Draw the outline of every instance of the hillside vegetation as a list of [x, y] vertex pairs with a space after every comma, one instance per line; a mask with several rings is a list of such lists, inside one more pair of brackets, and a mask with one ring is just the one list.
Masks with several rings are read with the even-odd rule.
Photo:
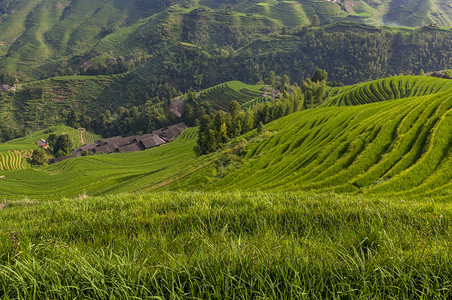
[[[397, 1], [340, 1], [336, 3], [325, 1], [258, 1], [252, 0], [230, 1], [140, 0], [128, 1], [78, 0], [66, 1], [22, 0], [18, 1], [2, 0], [0, 6], [0, 83], [18, 87], [16, 92], [0, 92], [0, 141], [6, 141], [53, 125], [65, 123], [67, 114], [72, 111], [83, 114], [98, 122], [90, 130], [101, 127], [102, 114], [121, 114], [121, 107], [131, 110], [135, 106], [152, 120], [137, 131], [147, 132], [182, 120], [173, 120], [167, 103], [179, 95], [192, 91], [200, 91], [235, 80], [250, 84], [262, 83], [273, 70], [277, 76], [288, 75], [292, 83], [302, 84], [317, 68], [326, 69], [332, 82], [348, 84], [373, 80], [397, 74], [419, 74], [422, 68], [425, 72], [451, 68], [452, 32], [450, 28], [437, 26], [417, 27], [379, 26], [385, 24], [381, 20], [390, 12], [414, 11], [419, 26], [432, 21], [433, 16], [444, 19], [441, 25], [447, 25], [447, 6], [432, 0], [416, 6], [417, 1], [406, 2], [402, 9], [393, 7]], [[102, 134], [136, 134], [129, 129], [114, 130], [96, 132]], [[212, 107], [224, 109], [224, 101], [216, 95]], [[253, 93], [244, 97], [253, 100]], [[256, 101], [246, 104], [253, 106]]]
[[28, 200], [9, 201], [0, 205], [0, 225], [3, 229], [0, 235], [0, 296], [7, 298], [56, 298], [60, 299], [87, 298], [103, 299], [120, 298], [156, 298], [249, 299], [257, 297], [276, 299], [329, 299], [337, 297], [402, 299], [425, 298], [449, 298], [452, 272], [450, 261], [450, 236], [452, 211], [449, 203], [402, 201], [395, 198], [368, 198], [330, 194], [315, 195], [303, 193], [228, 193], [183, 192], [179, 193], [161, 193], [129, 194], [36, 202]]
[[[345, 89], [352, 91], [383, 83], [417, 82], [410, 90], [421, 90], [425, 87], [422, 83], [435, 82], [434, 94], [361, 105], [336, 107], [324, 107], [298, 112], [268, 124], [262, 134], [257, 134], [255, 130], [232, 142], [226, 149], [213, 154], [196, 157], [192, 150], [196, 142], [196, 129], [188, 130], [174, 142], [151, 150], [138, 153], [99, 156], [73, 159], [38, 171], [30, 169], [9, 174], [0, 187], [0, 192], [11, 196], [24, 195], [39, 197], [43, 195], [77, 195], [85, 191], [89, 194], [98, 194], [149, 189], [177, 190], [182, 189], [206, 188], [210, 190], [284, 190], [329, 191], [417, 197], [436, 197], [445, 199], [451, 197], [451, 126], [452, 90], [447, 89], [448, 81], [428, 78], [424, 81], [418, 77], [397, 77]], [[443, 84], [444, 91], [440, 88], [437, 84]], [[395, 95], [387, 99], [400, 97]]]
[[304, 190], [354, 192], [396, 195], [408, 195], [421, 197], [438, 196], [445, 198], [451, 198], [451, 150], [452, 140], [451, 127], [452, 90], [435, 94], [349, 107], [321, 108], [300, 112], [273, 122], [266, 129], [270, 132], [263, 138], [252, 138], [243, 146], [245, 153], [243, 166], [237, 170], [232, 169], [230, 173], [212, 185], [211, 189], [229, 190], [234, 189], [285, 190]]
[[101, 137], [90, 132], [86, 132], [82, 135], [81, 131], [65, 126], [55, 126], [50, 128], [36, 132], [31, 133], [25, 137], [12, 140], [5, 143], [0, 143], [0, 170], [2, 171], [19, 170], [29, 168], [30, 164], [27, 158], [30, 158], [32, 151], [37, 148], [37, 141], [40, 139], [46, 139], [51, 134], [55, 134], [59, 135], [63, 134], [67, 134], [75, 147], [90, 143], [101, 138]]
[[423, 76], [405, 76], [401, 77], [392, 77], [357, 85], [333, 89], [330, 93], [330, 97], [321, 106], [343, 106], [358, 105], [389, 100], [407, 98], [434, 94], [450, 90], [452, 90], [452, 81], [449, 80]]
[[[376, 298], [383, 299], [447, 298], [451, 296], [450, 232], [452, 228], [452, 208], [448, 200], [452, 200], [452, 90], [448, 88], [449, 81], [419, 77], [392, 77], [384, 80], [331, 90], [330, 97], [342, 97], [351, 101], [334, 102], [332, 107], [320, 107], [294, 113], [267, 124], [259, 133], [255, 130], [231, 141], [222, 151], [197, 157], [193, 151], [197, 136], [197, 128], [186, 129], [174, 142], [142, 152], [73, 158], [51, 166], [4, 171], [0, 181], [0, 227], [0, 297], [9, 298], [165, 298], [196, 298], [223, 299], [250, 298], [293, 299]], [[29, 145], [34, 138], [27, 138], [9, 143]], [[366, 103], [369, 95], [376, 96], [380, 102]], [[380, 93], [372, 89], [384, 86]], [[0, 145], [7, 150], [8, 143]]]
[[206, 102], [213, 108], [217, 110], [227, 110], [231, 101], [234, 100], [238, 101], [242, 105], [246, 106], [255, 101], [262, 96], [263, 92], [262, 90], [263, 85], [251, 85], [245, 84], [239, 81], [231, 81], [213, 87], [208, 89], [204, 90], [198, 94], [197, 101]]
[[93, 156], [73, 158], [44, 168], [31, 168], [15, 172], [6, 172], [0, 188], [0, 193], [9, 197], [21, 197], [18, 195], [24, 195], [35, 198], [59, 198], [63, 196], [75, 196], [86, 193], [92, 195], [96, 195], [123, 192], [131, 192], [143, 189], [153, 189], [170, 182], [174, 182], [196, 170], [200, 170], [201, 180], [193, 176], [189, 178], [195, 182], [203, 181], [204, 167], [209, 164], [208, 157], [197, 158], [192, 149], [195, 144], [196, 136], [196, 129], [187, 129], [175, 141], [165, 145], [145, 151], [122, 154], [102, 154]]
[[[0, 66], [3, 71], [19, 74], [26, 78], [46, 78], [56, 75], [72, 75], [77, 72], [89, 75], [123, 73], [142, 65], [137, 74], [146, 81], [155, 80], [153, 67], [165, 64], [165, 60], [154, 60], [161, 55], [175, 54], [173, 46], [180, 45], [191, 50], [202, 49], [214, 54], [214, 50], [230, 52], [241, 48], [254, 41], [280, 33], [287, 34], [293, 29], [311, 25], [317, 16], [321, 25], [335, 24], [339, 22], [350, 21], [378, 25], [392, 25], [420, 27], [426, 24], [437, 23], [442, 26], [452, 26], [450, 4], [439, 0], [425, 1], [421, 0], [405, 1], [400, 0], [366, 1], [339, 1], [335, 3], [327, 1], [268, 1], [247, 0], [235, 1], [160, 0], [154, 1], [137, 0], [129, 1], [76, 0], [66, 1], [23, 0], [14, 1], [0, 12]], [[142, 64], [151, 60], [151, 66]], [[170, 58], [174, 63], [177, 58]]]

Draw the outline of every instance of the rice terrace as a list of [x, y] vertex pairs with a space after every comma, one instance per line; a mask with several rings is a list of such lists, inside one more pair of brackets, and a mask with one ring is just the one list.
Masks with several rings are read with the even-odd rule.
[[452, 7], [447, 1], [367, 0], [328, 1], [180, 0], [86, 1], [0, 0], [0, 251], [0, 299], [452, 299]]

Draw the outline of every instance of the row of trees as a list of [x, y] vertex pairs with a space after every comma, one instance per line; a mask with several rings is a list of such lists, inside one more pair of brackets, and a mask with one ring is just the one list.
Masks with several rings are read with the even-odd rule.
[[290, 95], [277, 99], [257, 104], [252, 108], [245, 109], [241, 109], [240, 104], [235, 100], [231, 102], [228, 112], [220, 111], [212, 115], [204, 115], [199, 122], [199, 127], [197, 143], [194, 150], [197, 155], [201, 155], [213, 152], [220, 148], [231, 139], [257, 128], [262, 128], [263, 125], [276, 119], [283, 117], [299, 110], [303, 109], [304, 99], [304, 94], [300, 88], [295, 88]]
[[278, 99], [272, 99], [264, 98], [262, 102], [255, 104], [252, 108], [241, 109], [240, 105], [236, 100], [231, 101], [228, 112], [219, 111], [215, 114], [210, 115], [206, 114], [200, 118], [197, 144], [194, 148], [196, 155], [201, 155], [213, 152], [220, 148], [231, 139], [245, 133], [257, 128], [261, 128], [265, 124], [298, 111], [308, 108], [308, 103], [312, 108], [322, 102], [325, 96], [328, 75], [326, 71], [321, 69], [317, 69], [312, 77], [304, 81], [300, 87], [298, 84], [290, 85], [290, 78], [286, 75], [277, 77], [273, 71], [267, 75], [266, 82], [282, 89], [282, 93]]

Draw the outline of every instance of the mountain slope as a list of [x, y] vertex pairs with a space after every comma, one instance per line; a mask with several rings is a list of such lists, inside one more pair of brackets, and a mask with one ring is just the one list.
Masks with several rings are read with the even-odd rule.
[[401, 76], [397, 77], [393, 77], [356, 85], [333, 89], [330, 93], [330, 97], [321, 105], [325, 107], [332, 106], [343, 106], [356, 105], [406, 98], [429, 95], [445, 91], [452, 90], [452, 81], [450, 80], [424, 76]]
[[[85, 191], [91, 194], [99, 194], [154, 189], [169, 190], [200, 189], [227, 191], [234, 190], [266, 190], [277, 191], [298, 190], [322, 192], [330, 191], [408, 197], [425, 197], [450, 198], [452, 194], [452, 89], [439, 92], [439, 88], [422, 96], [385, 101], [362, 105], [335, 107], [321, 107], [296, 113], [268, 124], [263, 135], [253, 131], [234, 141], [222, 151], [196, 158], [192, 150], [197, 138], [195, 129], [190, 129], [175, 141], [167, 145], [139, 153], [104, 155], [74, 159], [41, 169], [9, 172], [0, 187], [0, 194], [12, 196], [25, 195], [39, 197], [51, 194], [55, 196], [76, 195]], [[388, 81], [412, 82], [419, 77], [397, 78]], [[447, 87], [448, 81], [439, 80], [443, 87]], [[376, 85], [379, 81], [363, 85]]]
[[321, 108], [297, 113], [271, 123], [267, 128], [272, 134], [263, 140], [251, 141], [246, 147], [247, 154], [243, 166], [219, 180], [209, 188], [222, 190], [241, 189], [283, 190], [303, 190], [355, 192], [409, 195], [440, 195], [444, 197], [451, 197], [452, 172], [452, 90], [432, 95], [350, 107]]
[[[261, 1], [253, 0], [227, 1], [209, 0], [204, 1], [162, 0], [156, 1], [136, 0], [132, 1], [118, 0], [111, 1], [93, 0], [50, 1], [38, 0], [18, 0], [0, 9], [0, 67], [8, 72], [23, 73], [33, 78], [55, 74], [62, 67], [80, 60], [87, 69], [91, 63], [105, 62], [109, 59], [117, 60], [119, 56], [130, 63], [137, 64], [157, 50], [157, 46], [173, 41], [189, 42], [207, 48], [214, 46], [232, 46], [235, 50], [244, 46], [259, 36], [278, 32], [284, 27], [293, 27], [310, 24], [318, 16], [322, 25], [346, 21], [351, 21], [376, 25], [397, 25], [418, 27], [435, 22], [443, 26], [451, 26], [452, 5], [443, 0], [402, 0], [360, 1], [342, 0], [337, 2], [300, 0], [301, 1]], [[32, 70], [28, 70], [32, 67], [40, 67]]]

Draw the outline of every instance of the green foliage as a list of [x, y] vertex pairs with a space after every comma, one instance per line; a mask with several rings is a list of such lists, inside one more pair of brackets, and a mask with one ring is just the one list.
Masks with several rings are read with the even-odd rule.
[[263, 125], [262, 121], [260, 121], [257, 126], [257, 133], [259, 134], [263, 133], [264, 128]]
[[304, 95], [301, 89], [296, 87], [291, 87], [291, 93], [290, 97], [286, 92], [282, 98], [280, 94], [275, 95], [275, 99], [264, 99], [274, 97], [272, 96], [262, 97], [264, 102], [255, 103], [251, 106], [249, 102], [245, 111], [241, 110], [240, 104], [234, 100], [230, 102], [229, 112], [226, 114], [222, 111], [217, 112], [213, 121], [206, 115], [201, 119], [198, 139], [197, 144], [193, 150], [199, 155], [210, 153], [222, 148], [228, 140], [251, 131], [262, 123], [266, 123], [290, 114], [296, 111], [303, 109], [303, 105], [298, 104], [304, 101]]
[[58, 157], [60, 157], [68, 155], [72, 152], [73, 148], [73, 144], [68, 134], [61, 134], [56, 140], [53, 149], [54, 154]]
[[440, 79], [432, 77], [408, 76], [395, 77], [387, 78], [371, 82], [336, 89], [330, 92], [330, 97], [322, 106], [333, 106], [358, 105], [375, 102], [429, 95], [440, 93], [445, 91], [452, 90], [452, 82], [449, 80]]
[[313, 76], [311, 80], [316, 83], [320, 81], [324, 81], [326, 82], [328, 78], [328, 73], [324, 70], [320, 69], [316, 69]]
[[313, 18], [311, 25], [313, 27], [319, 27], [320, 25], [320, 20], [318, 16], [316, 14]]
[[450, 204], [444, 202], [403, 200], [395, 197], [377, 197], [347, 196], [335, 194], [238, 192], [218, 193], [194, 192], [121, 194], [101, 197], [89, 197], [82, 190], [77, 198], [40, 201], [22, 200], [7, 200], [0, 211], [0, 226], [7, 229], [0, 234], [1, 268], [0, 290], [6, 298], [28, 298], [31, 292], [38, 299], [141, 298], [253, 299], [258, 295], [264, 298], [285, 299], [330, 299], [339, 296], [348, 298], [414, 299], [422, 295], [427, 299], [449, 298], [451, 293], [449, 288], [452, 271], [449, 252], [452, 214]]
[[[391, 78], [355, 86], [331, 89], [324, 105], [337, 96], [349, 98], [353, 91], [367, 89], [377, 95], [378, 88], [385, 96], [381, 102], [362, 105], [335, 107], [319, 107], [296, 113], [303, 107], [303, 94], [300, 87], [288, 93], [288, 98], [269, 100], [237, 115], [238, 120], [247, 116], [253, 119], [253, 129], [262, 121], [263, 134], [256, 135], [253, 130], [242, 137], [224, 143], [224, 124], [232, 124], [232, 118], [221, 116], [211, 118], [206, 115], [198, 133], [193, 128], [172, 143], [145, 152], [116, 155], [76, 158], [39, 170], [39, 177], [32, 168], [13, 172], [1, 183], [0, 192], [11, 197], [58, 195], [76, 195], [81, 187], [86, 187], [87, 192], [100, 194], [121, 191], [134, 191], [151, 187], [163, 189], [193, 189], [205, 188], [215, 190], [308, 190], [371, 194], [418, 198], [433, 197], [444, 200], [450, 198], [450, 139], [449, 110], [451, 106], [450, 81], [431, 77], [407, 77]], [[215, 153], [196, 157], [192, 150], [198, 137], [205, 139], [205, 153], [216, 148]], [[234, 167], [218, 168], [216, 162], [227, 156], [233, 156]], [[401, 90], [389, 87], [403, 86], [410, 94], [400, 94]], [[237, 141], [245, 139], [239, 150], [234, 148]], [[400, 98], [400, 95], [411, 96], [420, 95], [412, 98]], [[214, 128], [215, 119], [220, 120]]]
[[[18, 82], [19, 81], [17, 76], [13, 74], [10, 73], [0, 72], [0, 84], [4, 84], [12, 86], [16, 85]], [[1, 7], [0, 10], [1, 12]]]
[[31, 162], [34, 165], [42, 165], [47, 164], [48, 160], [47, 155], [44, 149], [42, 148], [38, 148], [32, 151]]

